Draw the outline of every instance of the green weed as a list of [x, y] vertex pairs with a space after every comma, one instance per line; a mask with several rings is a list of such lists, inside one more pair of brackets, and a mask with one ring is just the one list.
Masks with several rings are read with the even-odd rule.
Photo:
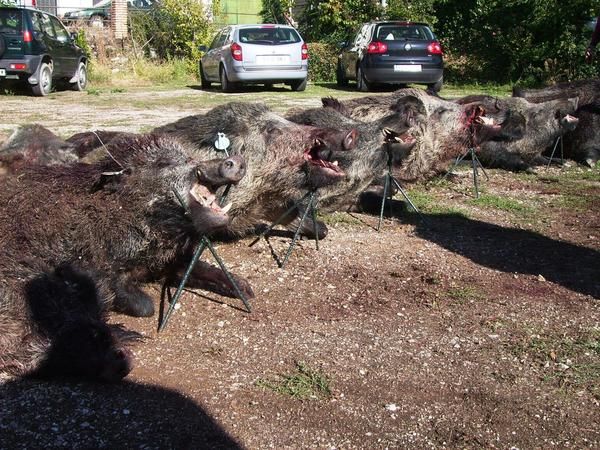
[[279, 375], [278, 379], [274, 380], [258, 379], [255, 384], [258, 386], [295, 399], [322, 399], [331, 397], [331, 391], [328, 378], [322, 373], [309, 367], [304, 362], [296, 362], [295, 372], [287, 375]]
[[484, 194], [477, 198], [469, 200], [470, 204], [480, 207], [488, 208], [492, 208], [504, 211], [516, 213], [529, 213], [533, 212], [533, 209], [519, 201], [506, 197], [497, 196], [489, 194]]

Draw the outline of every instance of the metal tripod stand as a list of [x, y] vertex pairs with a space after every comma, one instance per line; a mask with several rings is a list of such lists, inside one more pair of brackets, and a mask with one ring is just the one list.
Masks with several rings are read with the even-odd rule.
[[316, 217], [317, 212], [318, 194], [315, 188], [305, 194], [301, 199], [297, 201], [274, 222], [265, 230], [256, 237], [248, 246], [253, 246], [262, 238], [272, 231], [274, 227], [282, 223], [283, 219], [284, 219], [307, 200], [308, 200], [300, 222], [295, 232], [291, 243], [286, 252], [284, 259], [281, 261], [277, 261], [279, 267], [283, 268], [287, 261], [299, 237], [300, 231], [310, 211], [312, 217], [314, 228], [316, 248], [319, 251], [318, 227]]
[[479, 182], [478, 178], [479, 174], [478, 170], [481, 169], [487, 180], [489, 180], [489, 177], [486, 172], [476, 154], [475, 147], [470, 147], [467, 152], [458, 158], [456, 160], [442, 179], [445, 179], [448, 175], [452, 173], [453, 169], [468, 155], [470, 155], [472, 163], [473, 179], [475, 195], [476, 198], [479, 198]]

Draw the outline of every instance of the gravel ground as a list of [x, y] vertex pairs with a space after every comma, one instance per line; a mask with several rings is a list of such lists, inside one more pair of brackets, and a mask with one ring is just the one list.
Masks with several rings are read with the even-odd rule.
[[[157, 333], [157, 318], [139, 319], [114, 314], [111, 319], [143, 334], [144, 339], [133, 347], [136, 367], [124, 382], [111, 385], [5, 379], [0, 385], [0, 448], [134, 448], [138, 449], [259, 448], [600, 448], [600, 171], [566, 167], [524, 176], [494, 170], [483, 184], [482, 201], [473, 201], [470, 173], [466, 170], [449, 182], [411, 186], [409, 192], [422, 208], [422, 217], [408, 211], [399, 195], [380, 232], [375, 231], [376, 215], [342, 213], [325, 216], [331, 232], [316, 250], [314, 241], [300, 240], [284, 269], [278, 268], [273, 256], [285, 253], [291, 236], [283, 232], [250, 247], [251, 238], [218, 245], [218, 251], [232, 272], [248, 278], [256, 294], [249, 314], [239, 301], [204, 292], [186, 292], [164, 331]], [[5, 137], [16, 124], [37, 121], [64, 135], [94, 127], [118, 127], [111, 119], [123, 117], [123, 128], [135, 132], [152, 123], [159, 125], [199, 110], [200, 100], [183, 101], [202, 92], [181, 90], [159, 95], [179, 99], [180, 105], [147, 109], [127, 105], [142, 98], [151, 103], [157, 93], [137, 91], [126, 100], [118, 94], [105, 95], [119, 100], [108, 118], [104, 107], [68, 92], [42, 99], [3, 97], [2, 102], [19, 112], [0, 125]], [[161, 286], [147, 286], [159, 306]], [[45, 108], [53, 114], [40, 120], [31, 118]], [[318, 97], [301, 98], [304, 105], [318, 105]], [[72, 115], [85, 118], [85, 125], [73, 123]], [[250, 93], [235, 100], [252, 101], [257, 96]]]

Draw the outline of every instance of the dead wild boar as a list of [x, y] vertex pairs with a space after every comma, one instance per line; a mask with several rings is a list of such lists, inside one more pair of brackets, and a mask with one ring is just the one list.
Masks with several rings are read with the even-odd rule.
[[72, 144], [63, 140], [46, 128], [38, 124], [19, 126], [0, 148], [0, 172], [10, 174], [15, 173], [20, 171], [22, 167], [34, 164], [45, 165], [56, 165], [72, 163], [79, 159]]
[[395, 113], [381, 119], [366, 123], [347, 117], [332, 107], [317, 108], [290, 112], [286, 117], [293, 122], [313, 126], [329, 128], [336, 128], [347, 131], [356, 130], [358, 134], [355, 147], [349, 151], [337, 152], [333, 157], [345, 174], [344, 178], [336, 184], [325, 187], [319, 191], [319, 207], [326, 211], [344, 211], [356, 205], [360, 195], [364, 191], [375, 181], [379, 180], [384, 174], [387, 168], [389, 158], [399, 162], [417, 141], [407, 132], [411, 125], [410, 121], [404, 120]]
[[572, 113], [580, 121], [575, 129], [565, 133], [563, 143], [565, 156], [587, 166], [592, 167], [600, 160], [600, 79], [588, 79], [558, 84], [540, 89], [521, 89], [516, 86], [513, 90], [513, 96], [524, 98], [532, 103], [539, 103], [556, 100], [563, 100], [571, 98], [577, 98], [577, 109]]
[[106, 319], [106, 304], [110, 302], [111, 292], [92, 274], [68, 264], [49, 269], [43, 261], [35, 259], [24, 260], [4, 249], [0, 249], [0, 271], [3, 280], [0, 288], [0, 375], [17, 376], [32, 376], [46, 378], [71, 378], [110, 382], [118, 381], [127, 375], [132, 367], [132, 357], [126, 345], [134, 336], [117, 325], [108, 325]]
[[[75, 163], [67, 166], [31, 166], [23, 169], [18, 178], [7, 178], [0, 193], [0, 198], [4, 207], [0, 211], [0, 233], [3, 237], [3, 250], [11, 261], [39, 260], [51, 267], [77, 262], [79, 266], [96, 272], [112, 292], [111, 309], [135, 316], [150, 316], [155, 309], [152, 300], [138, 284], [164, 279], [173, 280], [182, 273], [190, 259], [197, 236], [226, 227], [228, 223], [227, 209], [219, 206], [214, 192], [221, 185], [238, 182], [244, 176], [245, 164], [241, 156], [209, 160], [194, 157], [182, 146], [171, 138], [147, 135], [133, 138], [109, 149], [107, 157], [92, 164]], [[235, 296], [227, 278], [219, 271], [205, 264], [198, 264], [189, 283], [189, 287], [214, 287]], [[240, 279], [239, 284], [249, 297], [253, 296], [247, 283]], [[180, 204], [174, 192], [178, 193], [185, 203], [185, 208]], [[9, 265], [6, 272], [2, 278], [10, 277]]]
[[[218, 133], [224, 133], [230, 141], [229, 154], [243, 155], [247, 165], [247, 175], [229, 195], [233, 205], [230, 211], [231, 223], [227, 229], [228, 234], [235, 236], [253, 232], [262, 224], [274, 221], [304, 195], [309, 190], [322, 188], [340, 182], [345, 174], [333, 156], [356, 147], [357, 130], [340, 131], [335, 129], [296, 124], [271, 111], [264, 104], [232, 102], [215, 108], [205, 114], [190, 116], [155, 129], [155, 133], [166, 134], [194, 147], [196, 154], [203, 158], [214, 157], [224, 154], [215, 150], [214, 146]], [[286, 217], [288, 225], [297, 218], [301, 210]], [[323, 237], [327, 230], [323, 229], [318, 232]]]
[[523, 117], [524, 121], [522, 135], [513, 137], [504, 135], [486, 141], [481, 144], [477, 155], [484, 166], [502, 168], [515, 171], [529, 170], [536, 165], [545, 164], [548, 160], [541, 155], [548, 147], [552, 146], [558, 137], [574, 129], [578, 123], [578, 119], [572, 115], [576, 107], [576, 99], [553, 100], [537, 104], [531, 103], [524, 99], [511, 97], [499, 99], [494, 97], [482, 95], [477, 95], [456, 99], [457, 104], [469, 104], [477, 102], [483, 105], [489, 115], [495, 117], [510, 115]]
[[[502, 131], [503, 125], [485, 117], [485, 111], [479, 104], [459, 105], [429, 94], [421, 89], [401, 89], [389, 95], [368, 97], [340, 102], [339, 111], [357, 120], [374, 121], [395, 112], [403, 120], [408, 120], [412, 125], [409, 132], [416, 140], [415, 144], [394, 167], [394, 176], [400, 180], [409, 182], [428, 178], [446, 170], [453, 159], [466, 153], [469, 148], [479, 144], [482, 140], [489, 139]], [[328, 106], [332, 105], [333, 99], [323, 99], [323, 105]]]

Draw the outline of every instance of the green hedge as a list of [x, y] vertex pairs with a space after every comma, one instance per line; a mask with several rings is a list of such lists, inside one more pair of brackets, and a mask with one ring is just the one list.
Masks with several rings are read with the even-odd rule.
[[323, 43], [308, 43], [309, 53], [309, 79], [313, 82], [334, 82], [336, 79], [335, 75], [337, 63], [337, 58], [339, 51], [334, 45]]

